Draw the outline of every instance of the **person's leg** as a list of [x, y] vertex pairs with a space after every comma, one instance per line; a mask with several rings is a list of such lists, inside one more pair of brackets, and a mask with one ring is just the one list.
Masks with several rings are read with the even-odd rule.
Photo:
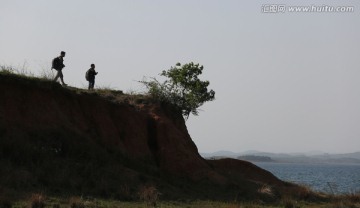
[[62, 85], [66, 85], [64, 82], [63, 78], [63, 74], [61, 70], [59, 70], [59, 76], [62, 83]]
[[88, 89], [91, 90], [94, 88], [94, 80], [89, 80], [89, 85]]
[[56, 69], [57, 72], [55, 77], [53, 81], [55, 81], [56, 82], [60, 76], [59, 73], [58, 69], [57, 71]]
[[94, 89], [95, 82], [95, 78], [92, 83], [92, 89]]

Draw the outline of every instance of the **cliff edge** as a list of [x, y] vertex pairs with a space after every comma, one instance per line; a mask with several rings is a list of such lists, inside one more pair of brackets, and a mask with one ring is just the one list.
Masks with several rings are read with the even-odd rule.
[[164, 199], [202, 199], [225, 200], [277, 200], [287, 195], [300, 195], [296, 197], [309, 197], [312, 193], [299, 193], [303, 188], [281, 181], [270, 173], [248, 162], [232, 159], [206, 160], [201, 157], [188, 132], [182, 115], [167, 105], [159, 103], [145, 96], [137, 95], [126, 95], [118, 91], [97, 91], [91, 92], [73, 88], [64, 88], [50, 81], [4, 73], [0, 73], [0, 166], [0, 193], [27, 193], [37, 191], [47, 192], [53, 194], [71, 194], [110, 197], [127, 200], [136, 199], [139, 188], [146, 186], [155, 186]]

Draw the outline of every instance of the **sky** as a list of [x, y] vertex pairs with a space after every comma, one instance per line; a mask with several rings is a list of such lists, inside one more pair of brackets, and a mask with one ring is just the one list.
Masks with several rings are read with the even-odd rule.
[[[25, 69], [35, 74], [50, 72], [51, 60], [66, 50], [63, 73], [66, 84], [86, 89], [85, 72], [93, 62], [98, 72], [95, 88], [113, 88], [127, 93], [144, 92], [144, 87], [138, 82], [146, 77], [159, 77], [160, 72], [180, 63], [194, 62], [205, 66], [200, 79], [210, 81], [210, 88], [216, 92], [216, 100], [200, 106], [200, 116], [190, 116], [186, 123], [189, 133], [201, 153], [225, 150], [236, 152], [251, 150], [288, 153], [318, 151], [333, 153], [360, 152], [360, 1], [301, 1], [272, 0], [268, 1], [235, 0], [63, 0], [0, 0], [0, 64]], [[290, 12], [294, 6], [325, 8], [316, 12]], [[329, 12], [324, 6], [337, 8], [347, 6], [354, 8], [352, 12]]]

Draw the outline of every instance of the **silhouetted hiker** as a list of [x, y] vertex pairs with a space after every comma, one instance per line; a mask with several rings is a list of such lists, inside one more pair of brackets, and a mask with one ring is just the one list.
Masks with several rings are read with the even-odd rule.
[[95, 80], [95, 76], [99, 73], [95, 71], [95, 65], [93, 64], [91, 64], [91, 68], [86, 72], [86, 76], [85, 76], [87, 81], [89, 81], [89, 85], [88, 88], [90, 90], [94, 89]]
[[61, 82], [63, 86], [67, 86], [66, 85], [63, 80], [63, 78], [62, 69], [66, 66], [63, 63], [63, 57], [65, 57], [65, 52], [63, 51], [62, 50], [60, 56], [53, 59], [52, 64], [52, 68], [50, 69], [54, 69], [58, 72], [57, 73], [54, 79], [55, 83], [57, 81], [60, 76], [60, 78]]

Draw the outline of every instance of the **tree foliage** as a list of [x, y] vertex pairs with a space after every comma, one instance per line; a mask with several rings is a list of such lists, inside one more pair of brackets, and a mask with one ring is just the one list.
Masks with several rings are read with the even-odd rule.
[[164, 82], [160, 82], [154, 78], [150, 81], [141, 81], [149, 90], [149, 94], [158, 99], [166, 102], [171, 104], [181, 110], [183, 114], [187, 119], [191, 112], [194, 115], [198, 115], [198, 108], [208, 101], [211, 101], [215, 99], [215, 92], [212, 90], [208, 90], [209, 81], [202, 81], [197, 77], [202, 74], [204, 67], [192, 62], [182, 65], [179, 63], [172, 67], [168, 70], [164, 70], [160, 75], [168, 78]]

